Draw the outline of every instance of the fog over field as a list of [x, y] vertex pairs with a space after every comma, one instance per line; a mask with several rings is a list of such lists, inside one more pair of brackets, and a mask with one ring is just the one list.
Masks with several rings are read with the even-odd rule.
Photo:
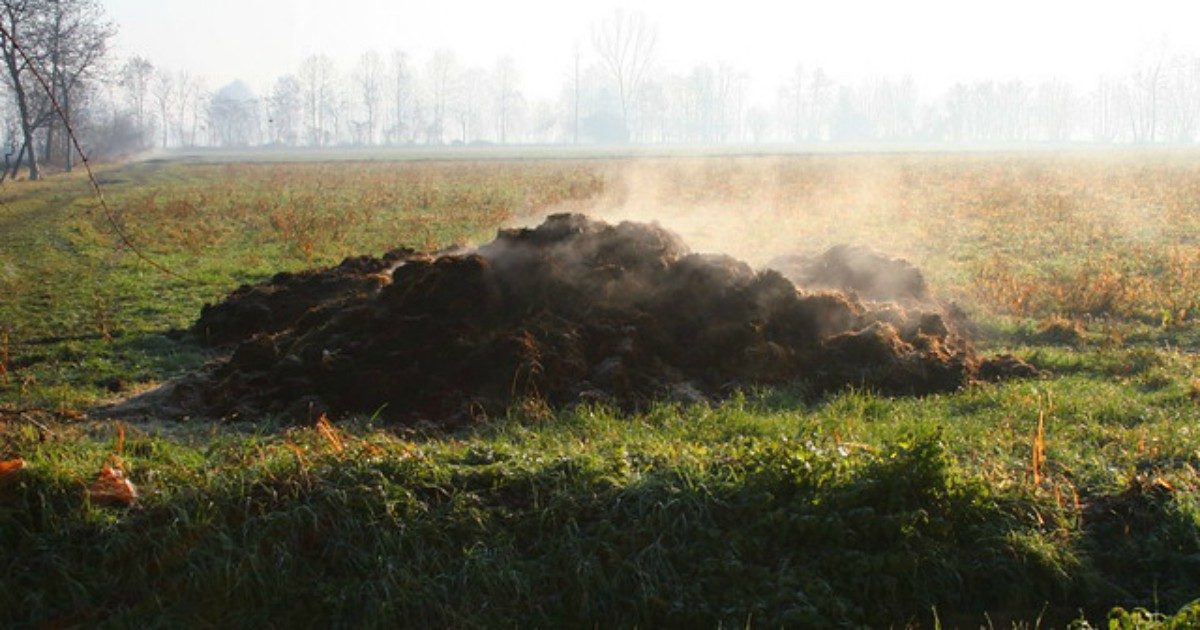
[[24, 166], [36, 178], [38, 160], [69, 169], [73, 160], [61, 118], [70, 119], [87, 153], [125, 156], [150, 149], [270, 147], [274, 149], [523, 145], [635, 145], [895, 148], [1012, 147], [1078, 145], [1191, 145], [1200, 130], [1200, 46], [1188, 30], [1200, 13], [1191, 3], [1155, 1], [1137, 7], [1079, 2], [1040, 3], [1023, 0], [1000, 8], [942, 1], [707, 5], [665, 0], [629, 6], [525, 0], [501, 4], [461, 0], [420, 6], [365, 0], [352, 0], [331, 8], [326, 3], [271, 0], [249, 3], [128, 0], [10, 1], [4, 23], [18, 47], [7, 46], [3, 115], [9, 172]]
[[0, 502], [0, 627], [794, 627], [1171, 629], [1200, 627], [1200, 47], [1198, 3], [1043, 1], [647, 2], [307, 0], [0, 0]]

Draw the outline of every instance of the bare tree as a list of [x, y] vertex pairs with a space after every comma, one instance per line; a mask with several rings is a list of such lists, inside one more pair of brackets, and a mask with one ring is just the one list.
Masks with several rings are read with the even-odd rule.
[[1118, 126], [1117, 107], [1118, 88], [1107, 78], [1102, 78], [1097, 85], [1090, 98], [1091, 110], [1091, 135], [1094, 142], [1112, 143], [1118, 136], [1119, 132]]
[[483, 118], [481, 114], [485, 103], [486, 96], [490, 87], [488, 73], [482, 69], [474, 66], [465, 71], [457, 84], [457, 88], [451, 92], [450, 108], [459, 122], [461, 143], [466, 144], [483, 136], [480, 123]]
[[367, 118], [363, 123], [365, 145], [375, 145], [383, 85], [384, 66], [380, 56], [374, 49], [362, 54], [354, 77], [358, 87], [362, 110]]
[[344, 140], [344, 131], [348, 130], [348, 125], [343, 123], [351, 123], [348, 115], [352, 106], [352, 98], [346, 90], [337, 88], [335, 75], [335, 83], [331, 90], [331, 96], [327, 105], [325, 116], [328, 123], [327, 129], [328, 139], [327, 143], [336, 144]]
[[258, 142], [256, 137], [260, 130], [259, 117], [259, 100], [245, 83], [238, 80], [221, 88], [212, 99], [209, 114], [210, 125], [214, 140], [221, 146], [247, 146]]
[[837, 85], [822, 68], [818, 67], [812, 73], [809, 82], [808, 112], [807, 117], [809, 124], [809, 140], [820, 140], [825, 130], [828, 126], [827, 116], [832, 105], [831, 101], [833, 90]]
[[1180, 143], [1192, 142], [1195, 138], [1196, 130], [1200, 117], [1200, 60], [1177, 57], [1170, 62], [1165, 89], [1163, 125], [1164, 138], [1171, 142]]
[[459, 75], [457, 59], [453, 52], [447, 49], [440, 49], [434, 53], [429, 63], [427, 84], [430, 94], [431, 117], [427, 133], [428, 141], [439, 144], [444, 141], [445, 127], [448, 104], [454, 99], [459, 88]]
[[715, 107], [714, 118], [716, 122], [715, 139], [719, 142], [727, 142], [730, 138], [740, 136], [743, 119], [743, 112], [747, 80], [747, 75], [728, 64], [723, 63], [718, 66], [716, 73], [714, 89]]
[[[684, 121], [684, 128], [670, 135], [691, 141], [708, 142], [723, 142], [738, 131], [741, 125], [741, 111], [744, 94], [744, 76], [727, 64], [698, 64], [686, 77], [673, 79], [669, 77], [665, 83], [676, 87], [667, 91], [677, 100], [681, 101], [676, 115]], [[670, 109], [670, 103], [664, 109]]]
[[176, 105], [177, 109], [175, 122], [180, 144], [186, 146], [194, 146], [196, 142], [196, 129], [200, 115], [200, 109], [205, 89], [201, 81], [186, 71], [180, 71], [176, 78]]
[[916, 100], [916, 83], [910, 76], [897, 81], [887, 77], [875, 77], [863, 83], [859, 95], [859, 99], [863, 113], [870, 125], [870, 138], [887, 141], [910, 138], [915, 130]]
[[148, 60], [139, 56], [135, 56], [126, 61], [121, 71], [121, 85], [125, 89], [135, 116], [136, 125], [144, 135], [148, 130], [146, 103], [149, 95], [150, 82], [154, 74], [154, 65]]
[[1129, 113], [1129, 119], [1133, 141], [1155, 143], [1157, 136], [1161, 103], [1160, 98], [1165, 78], [1164, 73], [1167, 51], [1165, 41], [1148, 63], [1143, 64], [1135, 70], [1130, 78], [1130, 90], [1126, 101]]
[[1045, 81], [1038, 89], [1037, 102], [1037, 111], [1043, 139], [1052, 142], [1062, 142], [1070, 139], [1073, 132], [1074, 97], [1070, 84], [1060, 80]]
[[675, 100], [680, 101], [678, 115], [685, 125], [678, 135], [685, 141], [702, 142], [709, 140], [714, 126], [715, 104], [715, 85], [714, 74], [708, 65], [702, 64], [695, 66], [686, 77], [672, 82], [677, 84]]
[[549, 101], [541, 100], [534, 102], [531, 107], [531, 119], [528, 132], [533, 142], [552, 142], [555, 138], [555, 129], [559, 122], [557, 113], [553, 104]]
[[515, 63], [511, 57], [505, 56], [498, 61], [495, 68], [493, 82], [496, 101], [496, 120], [498, 140], [502, 145], [507, 142], [509, 128], [515, 108], [521, 97], [518, 85], [519, 77]]
[[200, 78], [196, 78], [191, 99], [192, 103], [191, 107], [192, 113], [189, 134], [189, 146], [197, 146], [200, 131], [207, 131], [201, 121], [206, 120], [210, 109], [212, 95], [205, 81]]
[[268, 102], [269, 110], [269, 122], [271, 126], [271, 141], [288, 146], [294, 146], [298, 141], [300, 137], [299, 129], [302, 123], [302, 116], [304, 109], [304, 104], [301, 96], [303, 89], [299, 80], [293, 75], [287, 75], [277, 79]]
[[786, 104], [786, 109], [791, 122], [792, 138], [793, 142], [801, 142], [805, 135], [805, 104], [808, 97], [806, 90], [807, 83], [803, 64], [797, 64], [781, 95]]
[[657, 29], [646, 21], [644, 14], [637, 12], [627, 12], [618, 9], [605, 19], [593, 26], [592, 35], [593, 45], [601, 62], [615, 84], [620, 102], [622, 117], [628, 129], [630, 123], [630, 112], [632, 103], [653, 65], [657, 36]]
[[[68, 128], [72, 123], [77, 102], [81, 99], [107, 53], [109, 40], [115, 35], [115, 27], [105, 18], [103, 10], [95, 0], [46, 0], [42, 5], [44, 12], [42, 35], [37, 40], [44, 48], [41, 54], [45, 61], [43, 76], [49, 82], [50, 96], [55, 106], [46, 119], [45, 158], [49, 160], [55, 145], [55, 130], [59, 127]], [[70, 138], [63, 133], [63, 163], [66, 170], [71, 171], [73, 154]]]
[[997, 110], [999, 133], [999, 138], [1009, 142], [1022, 142], [1029, 139], [1031, 114], [1029, 88], [1019, 79], [1005, 81], [1000, 84], [997, 91]]
[[417, 124], [409, 125], [408, 120], [414, 113], [415, 107], [414, 98], [413, 79], [407, 54], [402, 51], [398, 50], [393, 53], [389, 74], [389, 79], [391, 94], [392, 118], [389, 136], [390, 142], [394, 144], [404, 142], [406, 132], [415, 132]]
[[31, 48], [22, 56], [21, 51], [27, 42], [32, 43], [37, 24], [39, 4], [31, 0], [0, 0], [0, 21], [6, 35], [0, 39], [0, 53], [3, 57], [7, 73], [7, 78], [17, 107], [23, 143], [12, 169], [13, 177], [19, 171], [24, 156], [28, 156], [29, 179], [35, 180], [40, 178], [40, 170], [34, 143], [34, 137], [40, 112], [35, 111], [34, 94], [36, 80], [30, 74], [30, 55], [35, 54]]
[[[108, 43], [115, 31], [96, 0], [0, 0], [0, 24], [4, 31], [0, 48], [20, 123], [24, 143], [12, 173], [18, 169], [23, 158], [27, 157], [30, 179], [39, 179], [41, 170], [34, 144], [34, 136], [40, 127], [46, 129], [44, 154], [49, 157], [56, 148], [56, 130], [70, 126], [77, 101], [83, 97], [88, 84], [107, 51]], [[70, 139], [63, 133], [64, 165], [69, 171], [72, 157]]]
[[161, 127], [161, 142], [164, 149], [168, 146], [169, 132], [169, 112], [176, 95], [176, 85], [172, 74], [161, 69], [156, 72], [151, 85], [151, 93], [158, 107]]
[[328, 116], [333, 108], [333, 87], [335, 70], [332, 61], [325, 55], [314, 55], [307, 58], [301, 65], [298, 78], [302, 88], [308, 125], [307, 134], [309, 144], [315, 146], [324, 146], [328, 140]]

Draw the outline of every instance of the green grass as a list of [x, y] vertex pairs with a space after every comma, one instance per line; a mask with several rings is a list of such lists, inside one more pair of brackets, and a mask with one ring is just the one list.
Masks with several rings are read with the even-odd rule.
[[[927, 245], [919, 257], [936, 286], [958, 296], [981, 323], [985, 351], [1013, 351], [1050, 373], [1046, 379], [973, 386], [951, 395], [891, 399], [851, 390], [814, 403], [786, 389], [749, 392], [712, 407], [660, 406], [634, 417], [595, 407], [550, 411], [531, 401], [502, 418], [451, 434], [345, 419], [336, 439], [271, 418], [233, 425], [181, 422], [117, 424], [69, 417], [100, 401], [196, 368], [209, 356], [182, 334], [203, 305], [243, 282], [398, 245], [432, 247], [486, 237], [497, 225], [529, 212], [603, 193], [622, 164], [565, 162], [210, 164], [150, 163], [105, 170], [105, 190], [138, 245], [194, 282], [161, 276], [115, 245], [80, 178], [9, 184], [0, 193], [0, 328], [10, 339], [7, 384], [0, 380], [0, 408], [39, 408], [58, 413], [0, 414], [0, 460], [21, 456], [29, 467], [0, 487], [0, 626], [150, 625], [350, 625], [887, 626], [1064, 625], [1082, 619], [1123, 627], [1190, 627], [1200, 611], [1200, 394], [1199, 325], [1193, 315], [1156, 322], [1136, 293], [1120, 293], [1100, 316], [1072, 311], [1092, 298], [1047, 290], [1023, 315], [1008, 307], [1013, 284], [1089, 266], [1124, 247], [1148, 247], [1140, 238], [1106, 244], [1098, 254], [1037, 213], [1017, 221], [1003, 247], [988, 243], [987, 217], [1004, 212], [1004, 202], [971, 219], [963, 208], [981, 203], [969, 185], [949, 191], [946, 158], [894, 158], [936, 180], [930, 196], [952, 205], [961, 238]], [[140, 490], [141, 500], [130, 510], [93, 506], [84, 491], [102, 465], [117, 460]], [[1031, 157], [1021, 185], [1032, 198], [1048, 179], [1090, 176], [1097, 167]], [[971, 288], [996, 276], [992, 261], [1006, 253], [1031, 265], [987, 291]], [[1035, 485], [1030, 465], [1038, 416], [1045, 418], [1045, 468]], [[864, 232], [866, 242], [935, 228], [912, 223]], [[1047, 329], [1046, 309], [1078, 322], [1077, 334]], [[1128, 275], [1154, 286], [1164, 270], [1129, 264]], [[1174, 162], [1149, 175], [1191, 186]], [[1073, 245], [1037, 261], [1028, 254], [1054, 240]], [[1189, 248], [1186, 235], [1157, 231], [1163, 247]], [[961, 180], [995, 167], [984, 157], [974, 157]], [[735, 182], [755, 162], [737, 162]]]
[[[516, 417], [455, 436], [403, 434], [361, 422], [347, 428], [343, 453], [313, 429], [153, 426], [130, 428], [120, 458], [142, 492], [141, 507], [129, 512], [93, 507], [83, 500], [81, 485], [116, 448], [112, 425], [76, 424], [46, 443], [28, 426], [9, 444], [34, 464], [0, 509], [6, 554], [0, 603], [10, 622], [129, 623], [151, 616], [162, 622], [317, 624], [551, 625], [601, 619], [620, 625], [705, 624], [818, 625], [832, 621], [874, 624], [930, 621], [930, 610], [958, 623], [1046, 618], [1062, 623], [1083, 613], [1101, 616], [1115, 603], [1175, 610], [1200, 589], [1200, 508], [1195, 499], [1198, 436], [1174, 426], [1170, 412], [1141, 419], [1132, 431], [1114, 427], [1106, 414], [1128, 391], [1071, 398], [1074, 381], [1052, 385], [1014, 384], [925, 401], [890, 401], [850, 392], [811, 409], [791, 409], [774, 401], [735, 400], [714, 409], [663, 407], [632, 419], [599, 409]], [[1048, 483], [1037, 489], [1025, 481], [1030, 425], [1008, 414], [1033, 415], [1041, 387], [1063, 401], [1047, 432]], [[1176, 492], [1130, 491], [1151, 479], [1171, 484]], [[1138, 431], [1153, 436], [1142, 451], [1134, 440]], [[1086, 507], [1109, 501], [1113, 508], [1093, 515]]]

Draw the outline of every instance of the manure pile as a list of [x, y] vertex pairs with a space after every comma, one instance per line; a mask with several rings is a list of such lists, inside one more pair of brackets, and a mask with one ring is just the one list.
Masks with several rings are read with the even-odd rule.
[[1009, 357], [981, 358], [972, 347], [965, 317], [931, 298], [920, 272], [907, 263], [856, 248], [838, 247], [817, 258], [791, 257], [777, 261], [779, 269], [758, 271], [729, 256], [692, 253], [677, 236], [655, 224], [628, 222], [612, 225], [575, 214], [560, 214], [531, 229], [501, 230], [493, 242], [466, 253], [421, 254], [399, 249], [380, 258], [357, 257], [329, 269], [278, 275], [263, 284], [241, 287], [220, 304], [205, 307], [193, 331], [209, 345], [230, 347], [233, 353], [175, 389], [175, 402], [197, 413], [231, 418], [261, 413], [376, 412], [398, 421], [428, 420], [446, 425], [504, 412], [513, 404], [531, 398], [556, 406], [595, 400], [633, 411], [661, 398], [702, 402], [754, 385], [797, 385], [816, 393], [857, 385], [893, 395], [949, 391], [975, 380], [1034, 374], [1032, 368]]

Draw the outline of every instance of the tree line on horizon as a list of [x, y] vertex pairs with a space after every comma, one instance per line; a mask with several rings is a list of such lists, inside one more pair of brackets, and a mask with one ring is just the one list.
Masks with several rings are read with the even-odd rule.
[[190, 72], [162, 67], [141, 56], [114, 60], [109, 45], [117, 30], [96, 0], [0, 0], [0, 51], [4, 64], [4, 177], [14, 177], [23, 169], [35, 180], [45, 165], [70, 171], [74, 158], [67, 122], [90, 155], [117, 156], [159, 147], [342, 147], [516, 144], [721, 144], [790, 143], [1004, 145], [1067, 143], [1191, 144], [1200, 139], [1200, 58], [1172, 55], [1165, 46], [1134, 71], [1082, 90], [1063, 80], [1028, 82], [1019, 79], [955, 84], [933, 99], [923, 98], [913, 77], [881, 77], [844, 83], [821, 68], [800, 64], [778, 83], [773, 102], [750, 102], [748, 73], [726, 63], [699, 63], [685, 71], [666, 71], [657, 64], [657, 28], [640, 13], [617, 10], [593, 24], [585, 44], [564, 55], [566, 71], [556, 97], [528, 98], [523, 91], [520, 70], [512, 57], [501, 57], [489, 67], [462, 64], [452, 49], [439, 49], [420, 62], [401, 49], [386, 56], [370, 49], [344, 72], [327, 55], [311, 55], [260, 94], [240, 79], [214, 89]]

